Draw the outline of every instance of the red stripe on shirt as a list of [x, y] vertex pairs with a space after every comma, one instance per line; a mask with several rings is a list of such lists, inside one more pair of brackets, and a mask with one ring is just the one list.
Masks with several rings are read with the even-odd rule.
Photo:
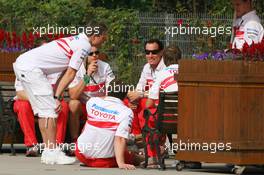
[[173, 84], [178, 83], [176, 82], [178, 81], [174, 80], [174, 76], [171, 76], [162, 81], [161, 86], [161, 88], [165, 89], [166, 88]]
[[87, 123], [90, 125], [100, 128], [109, 129], [113, 131], [117, 131], [116, 130], [119, 125], [119, 123], [112, 122], [108, 121], [109, 122], [101, 121], [95, 121], [89, 120], [90, 115], [89, 117], [88, 115], [88, 118]]
[[[73, 53], [73, 52], [67, 42], [63, 39], [59, 39], [58, 38], [57, 43], [64, 51], [66, 51], [68, 58], [70, 56], [71, 57]], [[69, 50], [66, 49], [62, 44], [63, 44], [67, 46]]]
[[87, 85], [84, 89], [83, 91], [86, 92], [94, 92], [99, 91], [103, 86], [104, 88], [105, 82], [102, 82], [102, 83], [94, 85]]
[[65, 55], [70, 59], [72, 55], [73, 51], [72, 53], [72, 50], [69, 52], [65, 49], [63, 45], [62, 45], [58, 42], [57, 41], [58, 46], [62, 48], [66, 53]]
[[243, 37], [244, 33], [244, 31], [237, 30], [235, 34], [236, 37]]
[[153, 80], [151, 79], [147, 79], [147, 83], [144, 88], [145, 91], [147, 91], [151, 88], [153, 84]]

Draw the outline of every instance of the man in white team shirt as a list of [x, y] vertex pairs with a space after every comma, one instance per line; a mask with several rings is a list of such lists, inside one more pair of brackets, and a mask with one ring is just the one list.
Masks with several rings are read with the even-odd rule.
[[[148, 98], [146, 102], [146, 108], [150, 108], [149, 109], [153, 114], [156, 110], [156, 105], [154, 104], [158, 104], [159, 94], [161, 90], [168, 92], [178, 91], [178, 87], [177, 82], [174, 77], [175, 74], [178, 74], [178, 60], [181, 59], [181, 50], [176, 46], [169, 46], [164, 49], [163, 56], [165, 65], [168, 66], [163, 69], [157, 73], [156, 78], [153, 83], [153, 84], [150, 89], [149, 92]], [[149, 145], [148, 146], [147, 148], [149, 160], [149, 167], [157, 167], [158, 165], [157, 158], [157, 154], [156, 150]], [[155, 122], [153, 118], [150, 118], [148, 123], [149, 127], [155, 127], [154, 122]], [[143, 128], [145, 124], [145, 120], [140, 120], [140, 127]], [[144, 111], [141, 111], [139, 115], [138, 114], [139, 118], [143, 118]], [[165, 138], [161, 138], [162, 141], [165, 141]], [[163, 151], [164, 153], [164, 148]]]
[[128, 92], [128, 99], [125, 99], [125, 104], [129, 106], [133, 110], [134, 114], [134, 119], [132, 125], [132, 134], [136, 135], [140, 135], [141, 133], [141, 129], [139, 124], [139, 121], [143, 119], [138, 118], [138, 114], [145, 109], [145, 104], [147, 99], [148, 91], [156, 77], [157, 73], [166, 67], [166, 66], [162, 57], [163, 49], [163, 45], [161, 41], [157, 39], [152, 39], [145, 42], [145, 46], [144, 46], [147, 62], [144, 66], [138, 83], [135, 91], [132, 91]]
[[[74, 78], [77, 71], [80, 67], [83, 61], [89, 53], [92, 45], [98, 47], [106, 40], [106, 35], [107, 29], [105, 25], [99, 23], [93, 22], [88, 25], [93, 29], [88, 34], [82, 33], [75, 36], [59, 39], [46, 44], [31, 50], [19, 56], [13, 65], [16, 76], [20, 81], [29, 98], [30, 103], [33, 109], [34, 114], [39, 116], [39, 126], [45, 146], [45, 148], [42, 154], [41, 161], [46, 164], [70, 164], [74, 163], [75, 159], [67, 156], [56, 146], [56, 119], [59, 111], [61, 110], [60, 97], [63, 91]], [[57, 73], [65, 71], [65, 73], [59, 83], [54, 96], [53, 94], [53, 90], [47, 79], [47, 75], [54, 73]]]
[[[106, 91], [105, 87], [109, 85], [110, 83], [115, 77], [108, 63], [104, 62], [99, 59], [99, 51], [96, 47], [92, 47], [87, 59], [86, 64], [83, 64], [77, 73], [74, 79], [69, 86], [69, 95], [71, 99], [69, 103], [70, 113], [70, 119], [69, 124], [71, 137], [73, 142], [76, 142], [78, 135], [79, 137], [80, 125], [80, 118], [85, 121], [87, 117], [86, 106], [86, 102], [92, 97], [100, 97], [106, 95]], [[90, 76], [90, 82], [86, 85], [82, 78], [86, 75]]]
[[126, 151], [126, 139], [128, 139], [133, 118], [133, 114], [132, 110], [125, 106], [122, 101], [126, 95], [126, 92], [115, 92], [115, 86], [121, 87], [116, 82], [112, 82], [108, 88], [108, 96], [102, 97], [93, 97], [87, 102], [86, 107], [88, 115], [87, 116], [87, 120], [83, 130], [80, 136], [78, 137], [76, 145], [76, 150], [75, 154], [79, 161], [83, 163], [89, 167], [118, 167], [122, 169], [135, 169], [135, 166], [131, 164], [133, 161], [133, 156]]
[[151, 88], [150, 87], [148, 98], [146, 104], [146, 108], [153, 107], [155, 107], [155, 101], [159, 99], [159, 95], [160, 91], [171, 92], [179, 91], [178, 90], [178, 85], [176, 80], [175, 79], [175, 74], [179, 74], [178, 73], [179, 66], [177, 61], [181, 59], [181, 50], [176, 46], [169, 46], [164, 49], [163, 58], [164, 56], [164, 62], [167, 67], [166, 67], [159, 72], [158, 71], [157, 76]]
[[233, 5], [235, 12], [235, 19], [233, 23], [233, 31], [231, 40], [232, 44], [232, 48], [236, 48], [241, 50], [243, 47], [244, 43], [246, 43], [250, 46], [254, 41], [254, 43], [258, 43], [262, 41], [264, 33], [263, 27], [259, 18], [256, 14], [256, 12], [252, 7], [252, 0], [232, 0]]
[[[173, 92], [178, 91], [178, 87], [177, 80], [175, 80], [175, 74], [177, 75], [179, 72], [179, 67], [178, 62], [181, 58], [181, 50], [176, 46], [172, 45], [165, 48], [163, 53], [164, 61], [164, 62], [167, 67], [160, 71], [157, 75], [157, 77], [149, 91], [149, 95], [146, 104], [146, 108], [148, 108], [153, 114], [156, 110], [156, 107], [158, 103], [160, 90], [161, 91], [169, 92]], [[157, 161], [157, 151], [156, 149], [149, 146], [147, 148], [149, 160], [149, 166], [152, 167], [157, 167], [158, 162]], [[161, 153], [164, 153], [165, 149], [165, 147], [166, 135], [163, 135], [160, 139], [161, 146], [160, 144]], [[200, 168], [201, 164], [198, 162], [187, 162], [186, 165], [189, 168]], [[154, 127], [155, 125], [154, 121], [155, 122], [153, 118], [150, 118], [148, 123], [149, 127]], [[140, 123], [141, 127], [143, 127], [145, 123]], [[139, 115], [139, 116], [143, 116], [143, 112], [142, 111]]]

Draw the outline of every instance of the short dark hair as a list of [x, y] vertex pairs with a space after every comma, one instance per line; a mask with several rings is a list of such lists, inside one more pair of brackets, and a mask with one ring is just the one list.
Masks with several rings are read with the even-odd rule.
[[147, 41], [146, 41], [144, 45], [144, 49], [145, 49], [147, 44], [151, 44], [154, 43], [158, 44], [159, 50], [163, 50], [164, 49], [164, 45], [163, 44], [160, 40], [156, 39], [151, 39]]
[[172, 46], [169, 46], [164, 49], [163, 56], [164, 62], [166, 66], [168, 66], [172, 64], [178, 64], [178, 60], [182, 59], [181, 58], [181, 54], [182, 55], [181, 51], [178, 46], [174, 45], [170, 45]]
[[[113, 80], [107, 87], [107, 95], [110, 96], [118, 98], [121, 100], [122, 100], [126, 97], [129, 87], [130, 86], [127, 86], [124, 84], [119, 80]], [[117, 91], [116, 92], [116, 87], [119, 87], [119, 90]]]
[[[106, 25], [104, 23], [95, 21], [90, 21], [87, 26], [88, 27], [92, 28], [92, 31], [90, 33], [86, 34], [88, 33], [85, 34], [89, 37], [93, 35], [99, 36], [103, 34], [107, 33], [108, 29]], [[95, 29], [96, 27], [96, 31]]]

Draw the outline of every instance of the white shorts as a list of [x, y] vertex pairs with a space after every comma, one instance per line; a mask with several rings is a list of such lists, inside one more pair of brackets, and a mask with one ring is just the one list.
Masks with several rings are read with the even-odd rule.
[[56, 102], [53, 96], [53, 89], [46, 76], [41, 70], [37, 68], [30, 71], [19, 70], [14, 63], [13, 66], [17, 79], [19, 79], [28, 97], [33, 110], [34, 114], [42, 118], [57, 118], [58, 115], [56, 114], [55, 110], [56, 106]]

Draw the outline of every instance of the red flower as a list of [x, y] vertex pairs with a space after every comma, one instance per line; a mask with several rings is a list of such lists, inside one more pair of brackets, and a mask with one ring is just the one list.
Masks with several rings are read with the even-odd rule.
[[16, 39], [16, 45], [17, 43], [16, 47], [19, 48], [21, 47], [21, 41], [20, 36], [17, 36]]
[[212, 26], [212, 22], [211, 21], [207, 21], [207, 26], [210, 27]]
[[6, 32], [5, 35], [7, 46], [7, 48], [11, 48], [11, 43], [12, 45], [11, 41], [11, 37], [9, 32]]
[[0, 30], [0, 47], [3, 47], [3, 44], [5, 36], [5, 31], [4, 30]]
[[60, 34], [54, 34], [54, 40], [56, 40], [60, 38]]
[[183, 20], [182, 19], [178, 19], [180, 20], [177, 20], [177, 25], [179, 26], [183, 24]]
[[252, 59], [257, 60], [263, 60], [264, 58], [264, 41], [259, 42], [261, 43], [256, 43], [252, 42], [252, 44], [250, 46], [245, 42], [242, 49], [243, 56], [246, 61], [249, 57], [250, 58], [252, 62], [254, 60]]
[[51, 34], [47, 34], [48, 38], [51, 40], [55, 37]]
[[31, 31], [28, 37], [28, 44], [29, 48], [33, 48], [34, 46], [34, 36], [32, 32]]
[[16, 46], [16, 39], [17, 35], [16, 32], [12, 32], [12, 45], [11, 43], [12, 46], [10, 47], [15, 48]]
[[35, 31], [34, 36], [36, 39], [40, 38], [40, 33], [36, 32]]
[[250, 46], [248, 50], [248, 53], [251, 59], [252, 62], [254, 57], [255, 55], [256, 57], [256, 50], [257, 52], [256, 47], [254, 43], [254, 41]]
[[243, 58], [246, 60], [249, 52], [249, 46], [247, 42], [245, 42], [242, 49]]
[[59, 36], [59, 38], [63, 38], [65, 35], [62, 33], [60, 33]]
[[27, 38], [28, 40], [26, 32], [23, 32], [22, 37], [22, 39], [23, 47], [27, 49], [28, 47], [28, 43]]

